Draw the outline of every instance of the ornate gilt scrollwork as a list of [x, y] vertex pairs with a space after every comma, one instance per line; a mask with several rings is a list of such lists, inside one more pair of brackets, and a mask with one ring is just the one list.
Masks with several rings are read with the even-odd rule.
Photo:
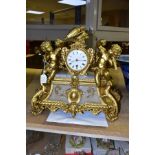
[[[36, 115], [40, 114], [44, 109], [48, 109], [53, 112], [59, 109], [64, 110], [62, 111], [71, 113], [73, 117], [78, 113], [83, 113], [86, 111], [90, 111], [95, 115], [101, 112], [105, 113], [108, 120], [113, 121], [118, 118], [118, 114], [120, 110], [120, 101], [121, 97], [120, 93], [117, 89], [113, 87], [112, 79], [109, 72], [109, 68], [117, 69], [117, 65], [116, 60], [122, 52], [121, 47], [117, 44], [113, 44], [110, 49], [106, 49], [106, 40], [99, 40], [96, 45], [96, 52], [91, 48], [86, 48], [86, 44], [85, 42], [88, 37], [88, 33], [84, 27], [78, 27], [70, 31], [63, 40], [57, 38], [53, 47], [49, 41], [45, 41], [41, 44], [41, 48], [44, 58], [45, 66], [43, 70], [44, 74], [46, 74], [47, 78], [47, 83], [41, 85], [40, 89], [33, 97], [31, 102], [32, 108], [32, 114]], [[88, 103], [80, 104], [79, 103], [83, 94], [82, 90], [79, 89], [79, 80], [78, 75], [84, 75], [88, 70], [94, 72], [95, 76], [95, 81], [97, 89], [100, 99], [100, 103], [98, 104], [93, 103], [89, 102]], [[68, 100], [68, 104], [62, 101], [56, 100], [58, 101], [50, 100], [49, 101], [49, 97], [53, 90], [53, 86], [52, 82], [54, 78], [56, 73], [61, 70], [67, 70], [72, 75], [71, 84], [70, 82], [71, 88], [66, 91], [66, 95]], [[88, 63], [85, 68], [81, 71], [74, 71], [69, 68], [66, 63], [66, 57], [69, 51], [74, 49], [80, 49], [85, 52], [88, 58]]]

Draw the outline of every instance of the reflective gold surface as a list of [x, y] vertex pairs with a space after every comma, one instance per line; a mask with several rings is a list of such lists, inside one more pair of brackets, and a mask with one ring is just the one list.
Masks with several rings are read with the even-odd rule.
[[[99, 40], [96, 45], [97, 48], [95, 52], [92, 48], [86, 48], [85, 40], [88, 39], [88, 34], [84, 27], [75, 28], [68, 33], [64, 40], [56, 39], [54, 48], [49, 41], [46, 41], [41, 44], [41, 48], [44, 55], [44, 60], [45, 64], [43, 71], [47, 76], [47, 83], [41, 85], [40, 90], [33, 96], [31, 104], [32, 106], [32, 114], [36, 115], [40, 114], [44, 109], [48, 109], [53, 112], [59, 109], [64, 110], [62, 111], [71, 113], [73, 117], [78, 113], [83, 113], [86, 111], [90, 111], [94, 114], [98, 114], [101, 112], [105, 112], [107, 120], [113, 121], [118, 118], [118, 114], [120, 110], [120, 102], [121, 96], [118, 90], [113, 87], [112, 79], [108, 69], [111, 68], [117, 69], [116, 58], [121, 54], [121, 50], [120, 46], [116, 44], [112, 45], [110, 49], [105, 48], [106, 44], [106, 40]], [[95, 76], [95, 82], [100, 99], [100, 103], [98, 104], [91, 102], [89, 103], [79, 104], [82, 95], [84, 95], [82, 90], [78, 88], [81, 83], [80, 82], [79, 75], [84, 75], [89, 71], [94, 72]], [[63, 80], [54, 80], [55, 74], [61, 70], [68, 71], [72, 76], [72, 77], [69, 83], [71, 87], [65, 92], [67, 96], [68, 104], [62, 101], [56, 100], [58, 101], [49, 100], [49, 97], [53, 90], [53, 82], [56, 81], [60, 83], [65, 83], [65, 81]], [[73, 70], [67, 66], [67, 54], [75, 49], [82, 50], [87, 56], [88, 62], [85, 68], [79, 71]], [[89, 79], [85, 79], [85, 82], [92, 84]], [[67, 80], [65, 84], [69, 84]], [[94, 91], [88, 90], [92, 93]]]

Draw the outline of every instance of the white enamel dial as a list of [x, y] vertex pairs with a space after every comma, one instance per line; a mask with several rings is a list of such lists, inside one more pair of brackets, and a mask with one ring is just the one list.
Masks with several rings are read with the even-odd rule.
[[86, 53], [81, 50], [72, 50], [67, 56], [67, 63], [68, 65], [72, 70], [79, 71], [85, 68], [88, 62], [88, 59]]

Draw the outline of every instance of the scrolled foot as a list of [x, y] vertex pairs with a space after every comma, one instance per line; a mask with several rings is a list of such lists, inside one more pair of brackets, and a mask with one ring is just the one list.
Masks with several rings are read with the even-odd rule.
[[114, 120], [118, 119], [118, 115], [114, 115], [110, 113], [111, 114], [107, 114], [106, 117], [109, 121], [116, 121]]
[[39, 115], [41, 113], [43, 113], [41, 112], [45, 109], [44, 108], [39, 106], [34, 106], [36, 107], [32, 107], [32, 114], [35, 115]]
[[109, 107], [109, 109], [107, 109], [106, 116], [106, 118], [110, 121], [115, 121], [118, 117], [118, 113], [117, 113], [115, 108], [113, 107]]

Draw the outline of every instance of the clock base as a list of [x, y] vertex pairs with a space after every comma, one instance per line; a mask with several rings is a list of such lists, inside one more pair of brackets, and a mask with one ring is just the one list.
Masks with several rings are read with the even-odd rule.
[[32, 102], [32, 113], [35, 115], [39, 115], [43, 110], [48, 109], [53, 112], [58, 111], [56, 110], [60, 109], [65, 112], [70, 113], [71, 113], [73, 117], [75, 117], [77, 113], [84, 113], [85, 111], [89, 111], [93, 113], [95, 115], [99, 114], [100, 112], [104, 112], [106, 116], [106, 117], [109, 121], [113, 121], [117, 119], [119, 114], [115, 112], [117, 108], [120, 104], [116, 107], [115, 108], [112, 98], [110, 101], [110, 97], [115, 96], [115, 98], [117, 98], [118, 104], [121, 98], [117, 89], [110, 89], [111, 95], [108, 91], [108, 94], [103, 94], [106, 92], [104, 88], [100, 88], [96, 87], [96, 83], [93, 75], [82, 76], [81, 75], [79, 79], [71, 79], [69, 75], [64, 73], [59, 73], [61, 74], [56, 74], [54, 79], [50, 87], [46, 84], [41, 85], [41, 87], [37, 94], [33, 97]]

